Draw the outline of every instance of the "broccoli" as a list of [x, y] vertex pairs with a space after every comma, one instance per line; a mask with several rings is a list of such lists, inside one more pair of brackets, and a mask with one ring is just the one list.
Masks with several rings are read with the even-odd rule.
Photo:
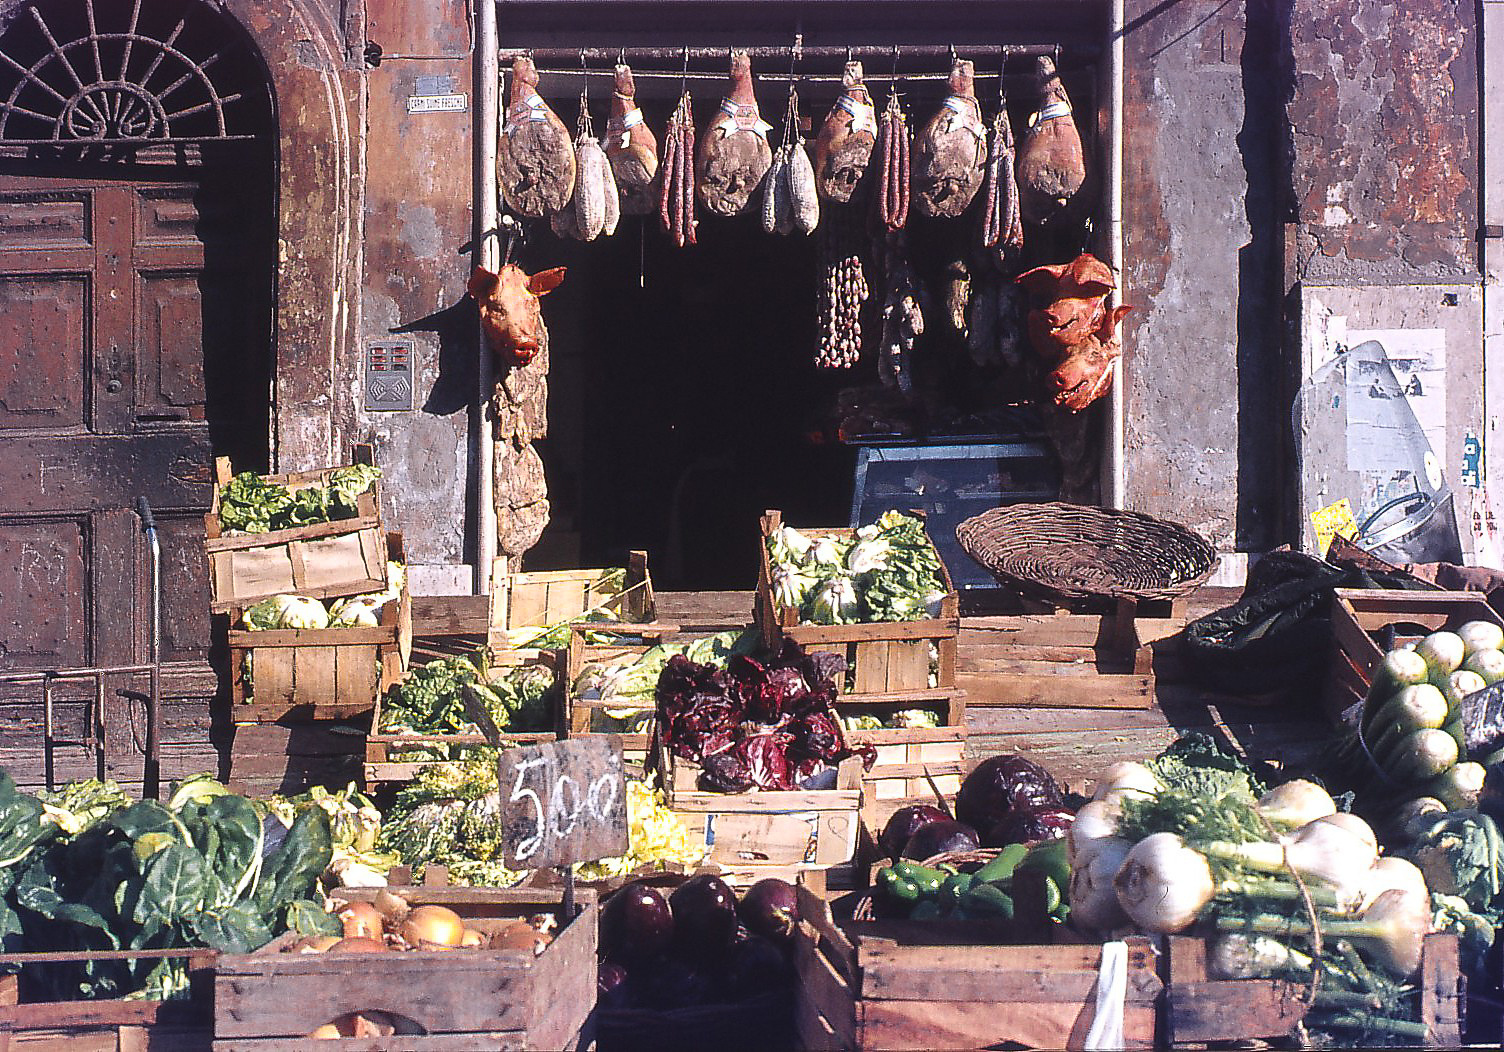
[[501, 808], [495, 750], [478, 747], [463, 759], [443, 762], [421, 769], [413, 782], [399, 791], [382, 824], [379, 848], [394, 852], [419, 875], [427, 864], [445, 865], [453, 882], [505, 887], [516, 882], [522, 875], [506, 868], [503, 859]]

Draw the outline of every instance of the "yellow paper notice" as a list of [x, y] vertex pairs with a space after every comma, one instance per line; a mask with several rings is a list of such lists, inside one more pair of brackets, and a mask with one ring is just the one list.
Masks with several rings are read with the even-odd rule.
[[1345, 498], [1312, 513], [1310, 517], [1317, 541], [1317, 551], [1324, 555], [1335, 537], [1339, 535], [1351, 541], [1356, 537], [1358, 526], [1349, 499]]

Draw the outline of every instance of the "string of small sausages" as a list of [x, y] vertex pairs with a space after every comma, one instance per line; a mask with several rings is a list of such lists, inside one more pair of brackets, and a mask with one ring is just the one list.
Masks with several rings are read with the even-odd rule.
[[876, 197], [879, 221], [889, 230], [896, 231], [905, 227], [909, 206], [910, 184], [910, 130], [896, 94], [890, 94], [884, 112], [879, 120], [877, 149], [880, 163], [880, 174]]
[[981, 242], [983, 247], [996, 248], [999, 256], [1005, 258], [1014, 255], [1022, 248], [1024, 234], [1021, 219], [1019, 195], [1015, 172], [1015, 144], [1004, 103], [993, 120], [986, 180]]
[[682, 95], [669, 123], [666, 133], [659, 191], [659, 217], [664, 230], [669, 233], [678, 247], [696, 243], [694, 208], [694, 158], [695, 136], [690, 93], [686, 91]]

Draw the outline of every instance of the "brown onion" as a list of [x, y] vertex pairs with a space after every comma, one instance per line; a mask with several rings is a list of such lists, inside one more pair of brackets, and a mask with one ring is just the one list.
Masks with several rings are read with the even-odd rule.
[[373, 902], [374, 907], [387, 923], [389, 927], [396, 928], [405, 920], [410, 910], [410, 905], [405, 898], [387, 888], [382, 888], [376, 892]]
[[303, 938], [294, 943], [288, 948], [289, 952], [304, 954], [319, 953], [325, 952], [340, 941], [340, 937], [331, 935], [316, 935]]
[[371, 903], [357, 900], [348, 903], [339, 909], [337, 914], [344, 927], [344, 935], [347, 937], [360, 936], [379, 940], [383, 933], [382, 916]]
[[468, 948], [480, 947], [485, 946], [487, 942], [487, 938], [485, 934], [475, 929], [466, 928], [462, 934], [461, 946]]
[[423, 905], [413, 909], [401, 927], [401, 935], [410, 944], [416, 946], [426, 942], [438, 943], [450, 947], [460, 946], [465, 926], [463, 921], [453, 910], [437, 905]]

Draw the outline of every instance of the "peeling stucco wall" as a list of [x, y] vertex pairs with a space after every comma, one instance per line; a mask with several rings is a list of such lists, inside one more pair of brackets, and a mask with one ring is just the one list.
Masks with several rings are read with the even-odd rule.
[[1290, 24], [1294, 80], [1288, 111], [1294, 147], [1293, 174], [1300, 223], [1299, 274], [1301, 280], [1328, 283], [1365, 281], [1468, 278], [1477, 273], [1479, 143], [1477, 42], [1474, 4], [1443, 0], [1333, 5], [1322, 0], [1296, 0]]
[[1281, 114], [1271, 91], [1279, 75], [1275, 8], [1268, 4], [1232, 5], [1211, 0], [1165, 5], [1146, 2], [1129, 3], [1125, 44], [1125, 302], [1137, 308], [1125, 323], [1126, 445], [1129, 507], [1190, 524], [1224, 550], [1270, 547], [1278, 519], [1279, 473], [1271, 452], [1278, 443], [1276, 398], [1280, 335], [1278, 302], [1279, 236], [1275, 213]]

